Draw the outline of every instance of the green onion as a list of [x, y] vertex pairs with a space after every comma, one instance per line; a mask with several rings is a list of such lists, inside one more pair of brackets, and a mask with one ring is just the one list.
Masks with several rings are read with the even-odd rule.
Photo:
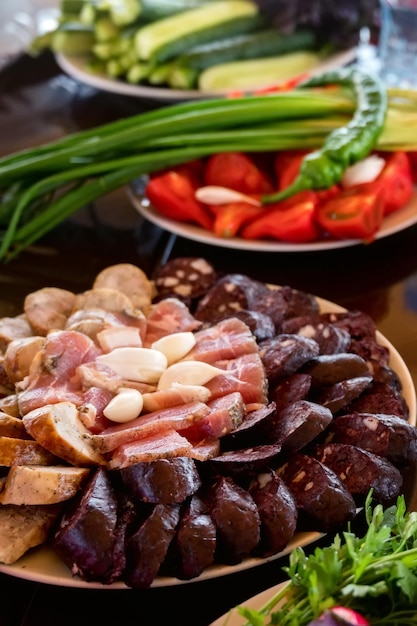
[[[39, 147], [23, 150], [0, 159], [0, 260], [8, 261], [71, 215], [91, 202], [128, 183], [138, 176], [219, 152], [235, 151], [256, 152], [274, 151], [293, 148], [318, 148], [331, 131], [347, 123], [355, 109], [354, 98], [341, 89], [300, 89], [295, 91], [237, 98], [222, 98], [175, 104], [69, 135]], [[409, 128], [416, 125], [416, 95], [412, 92], [398, 90], [389, 92], [389, 108], [386, 123], [377, 145], [381, 150], [417, 149], [416, 139], [410, 136]]]

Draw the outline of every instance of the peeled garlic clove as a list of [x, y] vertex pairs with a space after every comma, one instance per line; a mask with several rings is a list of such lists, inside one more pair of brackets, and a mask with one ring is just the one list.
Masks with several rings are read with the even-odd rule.
[[151, 348], [163, 352], [167, 358], [168, 365], [172, 364], [184, 357], [196, 344], [196, 339], [194, 333], [190, 332], [178, 332], [163, 337], [152, 343]]
[[103, 411], [104, 416], [112, 421], [120, 423], [131, 421], [137, 417], [141, 413], [143, 406], [143, 400], [142, 395], [138, 390], [129, 388], [120, 388], [118, 394], [112, 398]]
[[110, 368], [120, 376], [125, 379], [137, 382], [151, 383], [156, 383], [168, 365], [167, 358], [162, 352], [148, 348], [128, 347], [117, 348], [106, 354], [101, 355], [96, 358], [96, 361]]
[[347, 168], [344, 173], [341, 180], [342, 186], [345, 188], [374, 181], [378, 177], [385, 165], [386, 161], [377, 155], [371, 155], [367, 157]]
[[225, 204], [233, 202], [244, 202], [256, 206], [261, 206], [261, 202], [255, 198], [239, 192], [235, 190], [220, 186], [209, 186], [205, 186], [198, 189], [195, 194], [196, 199], [206, 204], [217, 205]]
[[213, 378], [221, 374], [225, 374], [225, 371], [221, 369], [204, 362], [191, 361], [181, 361], [170, 366], [164, 371], [159, 380], [158, 385], [158, 390], [168, 389], [172, 387], [177, 383], [184, 385], [203, 385]]

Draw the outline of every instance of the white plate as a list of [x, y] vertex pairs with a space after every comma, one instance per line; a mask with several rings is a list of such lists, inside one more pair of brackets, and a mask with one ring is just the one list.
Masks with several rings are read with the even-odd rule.
[[[70, 571], [54, 552], [50, 546], [43, 545], [28, 552], [15, 563], [11, 565], [0, 564], [0, 572], [20, 578], [58, 586], [109, 590], [114, 589], [129, 589], [123, 582], [117, 582], [110, 585], [105, 585], [95, 582], [86, 582], [71, 575]], [[215, 565], [208, 568], [197, 578], [187, 581], [183, 581], [173, 577], [158, 577], [152, 582], [152, 587], [161, 587], [178, 585], [203, 581], [249, 569], [280, 558], [288, 554], [296, 547], [304, 547], [323, 537], [323, 533], [313, 532], [297, 532], [282, 552], [265, 558], [249, 558], [236, 565]], [[390, 366], [398, 375], [402, 385], [403, 395], [409, 407], [409, 423], [416, 424], [417, 403], [415, 387], [410, 373], [402, 357], [394, 347], [379, 331], [377, 337], [379, 343], [387, 347], [390, 352]], [[331, 312], [339, 312], [346, 309], [324, 299], [317, 298], [322, 311]]]
[[[86, 69], [86, 58], [82, 56], [69, 56], [61, 54], [57, 54], [56, 59], [62, 70], [72, 77], [81, 82], [102, 90], [125, 95], [156, 100], [179, 101], [185, 100], [204, 99], [217, 96], [225, 95], [226, 91], [216, 92], [202, 92], [198, 90], [182, 90], [142, 85], [134, 85], [118, 79], [112, 79], [103, 75], [90, 72]], [[321, 63], [315, 69], [310, 72], [311, 76], [352, 62], [356, 56], [356, 49], [354, 48], [330, 56]]]
[[[129, 194], [134, 207], [146, 219], [164, 229], [179, 236], [206, 244], [229, 248], [263, 252], [301, 252], [330, 250], [358, 245], [364, 245], [363, 241], [351, 239], [341, 240], [323, 240], [307, 243], [288, 243], [280, 241], [264, 240], [247, 240], [239, 237], [227, 238], [222, 238], [199, 226], [173, 220], [163, 216], [155, 210], [146, 198], [134, 192], [133, 187], [129, 189]], [[384, 219], [381, 227], [374, 239], [381, 239], [403, 230], [417, 223], [417, 191], [411, 201], [406, 205]]]

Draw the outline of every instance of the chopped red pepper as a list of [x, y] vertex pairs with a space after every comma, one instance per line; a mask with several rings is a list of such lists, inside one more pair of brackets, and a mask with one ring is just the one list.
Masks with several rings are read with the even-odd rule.
[[[277, 153], [274, 160], [274, 168], [278, 182], [278, 189], [281, 190], [290, 186], [298, 176], [301, 164], [304, 158], [309, 152], [305, 150], [285, 150]], [[334, 185], [328, 189], [316, 191], [321, 202], [324, 201], [338, 194], [341, 188], [337, 185]]]
[[206, 185], [222, 186], [231, 189], [247, 194], [264, 194], [272, 192], [274, 188], [266, 173], [262, 171], [251, 157], [244, 153], [238, 152], [227, 152], [213, 155], [207, 159], [204, 177], [204, 181]]
[[263, 213], [266, 209], [262, 206], [255, 206], [245, 202], [235, 202], [226, 204], [214, 206], [209, 206], [210, 211], [214, 214], [213, 232], [218, 236], [224, 238], [228, 238], [236, 236], [244, 225], [253, 218]]
[[414, 185], [410, 159], [407, 153], [403, 151], [398, 151], [389, 154], [384, 167], [378, 177], [371, 183], [385, 191], [384, 217], [396, 211], [402, 207], [412, 198], [414, 191]]
[[307, 243], [315, 240], [322, 234], [315, 220], [315, 215], [318, 202], [318, 195], [312, 191], [305, 191], [297, 194], [286, 200], [265, 206], [262, 214], [254, 219], [243, 228], [241, 235], [247, 239], [273, 239], [295, 243]]
[[199, 179], [194, 174], [192, 168], [187, 168], [177, 167], [152, 176], [146, 188], [146, 195], [153, 207], [163, 215], [168, 218], [180, 221], [195, 223], [207, 229], [211, 229], [213, 222], [212, 217], [204, 204], [198, 201], [195, 197], [196, 190], [201, 186]]
[[382, 223], [384, 215], [385, 192], [373, 183], [367, 183], [343, 190], [337, 195], [317, 207], [316, 220], [324, 231], [338, 239], [358, 239], [369, 242], [373, 240]]

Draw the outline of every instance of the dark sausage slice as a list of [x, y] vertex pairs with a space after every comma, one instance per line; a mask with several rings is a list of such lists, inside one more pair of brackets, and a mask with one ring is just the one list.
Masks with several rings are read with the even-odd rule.
[[273, 467], [276, 463], [281, 451], [281, 444], [266, 444], [233, 451], [229, 451], [208, 460], [207, 464], [214, 473], [225, 475], [230, 475], [237, 479], [247, 482], [257, 474], [266, 468]]
[[320, 354], [331, 354], [343, 352], [347, 350], [351, 342], [351, 338], [349, 334], [346, 330], [333, 325], [327, 322], [317, 319], [312, 320], [306, 317], [292, 318], [285, 321], [282, 325], [282, 333], [293, 333], [298, 334], [312, 338], [319, 344], [320, 350]]
[[330, 409], [333, 414], [340, 411], [354, 400], [360, 396], [373, 381], [371, 374], [356, 377], [339, 382], [320, 389], [312, 395], [314, 401]]
[[322, 532], [328, 532], [338, 530], [345, 524], [353, 519], [356, 513], [356, 505], [354, 499], [335, 472], [315, 458], [297, 452], [277, 471], [291, 491], [297, 505], [300, 530], [316, 530]]
[[290, 404], [299, 400], [307, 399], [311, 386], [311, 379], [310, 375], [300, 372], [296, 372], [281, 380], [270, 392], [270, 395], [275, 403], [277, 412], [281, 411]]
[[187, 497], [196, 493], [201, 485], [201, 480], [194, 460], [188, 457], [178, 457], [170, 459], [158, 459], [152, 462], [140, 462], [119, 470], [121, 479], [132, 498], [143, 502], [167, 504], [183, 502]]
[[187, 580], [197, 577], [209, 566], [214, 562], [216, 543], [216, 527], [202, 500], [198, 495], [193, 495], [181, 515], [180, 521], [174, 538], [170, 545], [168, 558], [169, 564], [169, 573], [182, 580]]
[[259, 343], [260, 351], [260, 355], [265, 368], [266, 376], [271, 386], [276, 385], [280, 380], [296, 372], [304, 365], [319, 354], [319, 347], [316, 341], [296, 334], [281, 334]]
[[154, 275], [154, 282], [157, 293], [157, 299], [171, 297], [175, 297], [189, 304], [206, 293], [211, 288], [218, 278], [217, 273], [213, 266], [206, 259], [199, 257], [179, 257], [168, 261], [164, 265], [157, 268]]
[[257, 505], [261, 521], [261, 537], [258, 552], [264, 556], [277, 553], [284, 549], [296, 531], [298, 513], [295, 499], [284, 482], [275, 472], [271, 470], [257, 476], [250, 486], [249, 491]]
[[274, 419], [276, 412], [276, 407], [274, 401], [267, 405], [251, 412], [247, 413], [242, 423], [234, 429], [221, 438], [221, 445], [222, 451], [241, 449], [263, 444], [269, 442], [268, 433], [270, 429], [270, 422]]
[[293, 288], [287, 285], [274, 289], [270, 289], [262, 294], [254, 303], [253, 309], [267, 314], [271, 316], [275, 326], [276, 335], [284, 333], [283, 326], [284, 322], [291, 318], [303, 316], [317, 317], [319, 313], [319, 306], [316, 298], [311, 294]]
[[409, 413], [409, 409], [404, 398], [401, 394], [395, 392], [388, 384], [373, 380], [363, 393], [358, 397], [352, 400], [349, 404], [345, 405], [340, 412], [346, 414], [356, 412], [382, 413], [389, 414], [393, 414], [408, 420]]
[[385, 504], [391, 504], [401, 492], [402, 478], [400, 471], [388, 460], [356, 446], [340, 443], [330, 443], [316, 445], [313, 453], [315, 457], [337, 474], [342, 482], [358, 503], [362, 504], [372, 487], [373, 491], [373, 497], [378, 501]]
[[115, 492], [111, 484], [108, 473], [104, 468], [100, 467], [94, 473], [83, 490], [81, 497], [73, 501], [73, 506], [66, 510], [54, 535], [52, 543], [54, 549], [71, 571], [73, 575], [77, 575], [87, 581], [98, 581], [106, 584], [112, 581], [114, 564], [113, 559], [114, 552], [117, 548], [118, 504]]
[[331, 422], [333, 418], [332, 412], [327, 408], [316, 403], [305, 400], [301, 400], [288, 406], [279, 413], [273, 421], [271, 431], [271, 440], [281, 443], [283, 452], [293, 452], [301, 450], [322, 433]]
[[221, 562], [229, 564], [237, 564], [250, 555], [258, 546], [260, 539], [260, 527], [261, 521], [257, 506], [249, 492], [237, 485], [231, 477], [219, 477], [212, 487], [208, 500], [209, 511], [217, 530], [217, 549], [216, 558]]
[[126, 543], [126, 566], [124, 574], [124, 581], [130, 588], [149, 588], [157, 575], [166, 556], [180, 518], [180, 504], [155, 504], [149, 516], [142, 523], [137, 531], [129, 537]]
[[344, 380], [364, 375], [369, 373], [368, 367], [366, 362], [363, 358], [356, 354], [343, 352], [336, 354], [322, 354], [314, 358], [302, 368], [302, 372], [311, 376], [311, 383], [312, 387], [322, 387], [335, 384]]
[[371, 316], [364, 312], [357, 310], [347, 310], [349, 311], [333, 312], [325, 312], [321, 314], [321, 318], [331, 323], [348, 331], [352, 339], [362, 340], [364, 337], [376, 340], [376, 325]]
[[402, 418], [395, 415], [363, 413], [354, 413], [334, 418], [327, 431], [326, 443], [343, 443], [358, 446], [373, 453], [387, 458], [397, 466], [416, 461], [417, 457], [417, 429]]

